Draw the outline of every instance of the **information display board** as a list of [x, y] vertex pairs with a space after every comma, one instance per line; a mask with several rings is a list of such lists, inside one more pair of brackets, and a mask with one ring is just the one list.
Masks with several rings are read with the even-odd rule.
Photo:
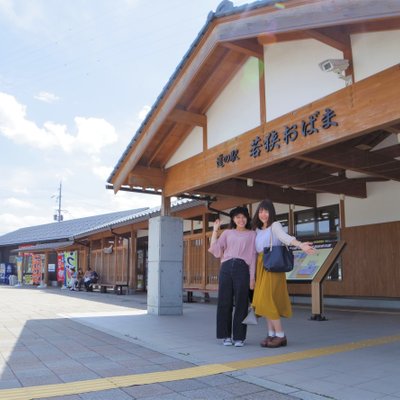
[[293, 249], [294, 259], [294, 266], [293, 270], [287, 273], [287, 281], [312, 281], [334, 248], [337, 242], [332, 240], [316, 240], [312, 241], [313, 245], [317, 252], [312, 255], [308, 255], [297, 248]]

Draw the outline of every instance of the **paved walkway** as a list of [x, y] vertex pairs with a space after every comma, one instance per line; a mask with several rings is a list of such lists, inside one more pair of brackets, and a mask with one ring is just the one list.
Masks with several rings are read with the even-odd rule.
[[263, 349], [257, 343], [265, 335], [263, 322], [249, 328], [246, 346], [242, 348], [224, 347], [215, 338], [215, 305], [199, 303], [184, 304], [184, 316], [152, 316], [146, 314], [146, 297], [142, 295], [119, 296], [112, 294], [60, 291], [60, 289], [14, 288], [0, 285], [0, 399], [114, 399], [300, 399], [400, 399], [400, 315], [399, 311], [373, 312], [328, 309], [326, 313], [328, 322], [309, 321], [310, 311], [308, 307], [295, 307], [294, 318], [284, 321], [289, 342], [287, 347], [278, 349]]

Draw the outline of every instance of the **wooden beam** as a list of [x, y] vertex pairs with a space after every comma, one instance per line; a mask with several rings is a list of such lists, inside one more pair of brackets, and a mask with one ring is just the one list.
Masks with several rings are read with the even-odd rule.
[[380, 18], [392, 18], [400, 16], [400, 3], [396, 1], [388, 1], [378, 2], [375, 0], [365, 0], [361, 1], [347, 0], [322, 0], [299, 4], [293, 7], [287, 7], [273, 12], [263, 13], [261, 9], [259, 14], [247, 17], [245, 20], [241, 19], [232, 20], [224, 24], [219, 27], [219, 41], [230, 41], [257, 36], [265, 34], [274, 35], [281, 33], [339, 25], [366, 22]]
[[222, 46], [234, 51], [244, 54], [250, 57], [250, 56], [255, 57], [263, 61], [263, 47], [256, 41], [252, 39], [245, 39], [243, 40], [239, 40], [231, 42], [225, 42], [221, 43]]
[[198, 73], [206, 60], [218, 45], [223, 42], [239, 40], [257, 36], [267, 33], [273, 34], [296, 30], [312, 29], [327, 26], [365, 22], [380, 19], [400, 17], [400, 1], [387, 1], [365, 0], [357, 3], [347, 0], [325, 0], [320, 4], [324, 7], [316, 7], [316, 1], [309, 4], [300, 3], [297, 7], [290, 7], [277, 11], [272, 12], [260, 10], [260, 14], [244, 19], [241, 13], [230, 18], [217, 20], [211, 24], [209, 30], [203, 36], [175, 79], [166, 92], [141, 133], [133, 144], [126, 152], [123, 159], [111, 179], [115, 193], [125, 184], [129, 174], [139, 161], [142, 155], [157, 133], [162, 123], [178, 102], [183, 93], [187, 90], [193, 79]]
[[309, 39], [309, 37], [305, 32], [301, 31], [297, 31], [295, 32], [288, 32], [277, 34], [270, 33], [262, 34], [258, 36], [258, 42], [262, 45], [270, 45], [272, 44], [284, 42], [296, 40], [300, 40]]
[[213, 185], [206, 186], [200, 189], [199, 192], [207, 194], [229, 196], [250, 199], [257, 201], [268, 198], [275, 202], [290, 204], [295, 204], [310, 207], [316, 207], [316, 196], [315, 194], [293, 189], [284, 189], [277, 186], [254, 182], [253, 187], [248, 187], [245, 180], [237, 179], [229, 179], [229, 180]]
[[167, 119], [178, 123], [182, 123], [193, 126], [198, 126], [203, 127], [207, 125], [207, 119], [206, 115], [200, 114], [178, 109], [174, 109], [168, 116]]
[[266, 88], [265, 73], [264, 62], [260, 59], [258, 64], [259, 70], [259, 87], [260, 109], [260, 124], [262, 124], [266, 123]]
[[383, 148], [378, 150], [372, 151], [372, 153], [386, 158], [393, 158], [400, 157], [400, 143], [394, 145]]
[[232, 78], [239, 70], [248, 58], [248, 57], [240, 53], [235, 53], [226, 51], [228, 52], [221, 59], [218, 68], [215, 68], [213, 72], [208, 75], [207, 79], [203, 82], [201, 87], [195, 92], [191, 94], [191, 100], [187, 108], [190, 109], [196, 108], [196, 110], [201, 110], [201, 112], [206, 112], [210, 106], [211, 106], [231, 80]]
[[[325, 158], [331, 156], [332, 150], [325, 150], [324, 156], [315, 156], [307, 158], [311, 150], [323, 149], [379, 129], [379, 127], [393, 125], [400, 122], [400, 109], [396, 107], [388, 107], [388, 104], [396, 104], [400, 95], [400, 64], [365, 79], [287, 114], [209, 149], [166, 170], [165, 193], [170, 196], [186, 192], [193, 192], [204, 186], [242, 175], [292, 158], [299, 158], [313, 162], [331, 166], [341, 169], [350, 169], [335, 160], [341, 154], [333, 154], [332, 160]], [[304, 136], [299, 133], [296, 141], [284, 143], [283, 136], [283, 128], [295, 125], [299, 126], [317, 111], [320, 119], [326, 109], [332, 109], [335, 114], [334, 120], [337, 125], [322, 129], [319, 121], [317, 133]], [[275, 148], [271, 151], [266, 151], [262, 145], [263, 141], [268, 134], [275, 131], [280, 134], [280, 147]], [[237, 150], [240, 159], [226, 163], [222, 168], [217, 165], [218, 156], [230, 154], [232, 150]], [[261, 143], [260, 156], [252, 157], [250, 153], [252, 142], [259, 136]], [[372, 155], [372, 151], [367, 154]]]
[[317, 40], [340, 51], [344, 51], [348, 48], [349, 44], [348, 35], [340, 31], [337, 27], [332, 27], [334, 28], [329, 28], [309, 29], [305, 31], [305, 34], [312, 38]]
[[307, 190], [338, 194], [345, 194], [352, 197], [367, 198], [366, 186], [365, 181], [348, 179], [344, 177], [333, 176], [324, 174], [309, 168], [299, 168], [291, 167], [286, 164], [282, 165], [277, 164], [266, 168], [245, 174], [243, 177], [278, 185], [283, 186], [298, 187]]
[[165, 179], [165, 175], [163, 170], [156, 168], [146, 167], [137, 165], [134, 169], [129, 175], [129, 185], [132, 186], [149, 187], [159, 189], [164, 187]]
[[171, 197], [169, 197], [162, 195], [161, 200], [162, 200], [161, 203], [160, 215], [163, 216], [169, 216], [171, 212]]
[[400, 161], [388, 158], [384, 156], [371, 151], [364, 151], [356, 148], [352, 148], [345, 144], [335, 145], [334, 149], [324, 149], [309, 153], [298, 158], [311, 162], [320, 163], [324, 165], [333, 165], [338, 166], [341, 168], [360, 172], [375, 176], [381, 177], [386, 179], [400, 181]]

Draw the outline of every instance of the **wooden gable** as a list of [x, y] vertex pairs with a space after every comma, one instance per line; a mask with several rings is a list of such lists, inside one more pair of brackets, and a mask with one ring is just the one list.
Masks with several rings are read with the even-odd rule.
[[[249, 57], [263, 58], [263, 45], [288, 41], [313, 38], [342, 51], [345, 57], [351, 60], [350, 35], [354, 33], [400, 29], [400, 3], [396, 1], [350, 0], [290, 0], [284, 3], [284, 9], [271, 5], [230, 14], [212, 20], [167, 88], [129, 150], [114, 170], [110, 183], [115, 192], [121, 189], [148, 192], [162, 192], [166, 196], [193, 195], [231, 196], [257, 200], [268, 196], [275, 201], [308, 205], [315, 205], [315, 194], [323, 192], [366, 198], [366, 181], [400, 180], [399, 144], [374, 152], [375, 147], [388, 136], [399, 133], [400, 112], [386, 105], [395, 103], [400, 93], [399, 66], [394, 67], [284, 116], [266, 123], [263, 68], [260, 68], [260, 127], [208, 150], [206, 137], [207, 111], [229, 82]], [[302, 140], [256, 159], [248, 156], [251, 141], [258, 136], [262, 138], [269, 132], [306, 119], [316, 111], [321, 113], [327, 108], [334, 108], [340, 128]], [[165, 170], [165, 165], [195, 126], [204, 128], [203, 153]], [[241, 150], [241, 161], [219, 168], [216, 162], [218, 156], [227, 154], [236, 148]], [[346, 170], [360, 171], [366, 176], [354, 179], [346, 177]], [[255, 182], [252, 187], [247, 186], [247, 178]]]

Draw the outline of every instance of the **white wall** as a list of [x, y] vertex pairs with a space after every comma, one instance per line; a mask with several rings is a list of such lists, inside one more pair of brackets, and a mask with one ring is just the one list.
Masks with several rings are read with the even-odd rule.
[[346, 226], [348, 227], [395, 221], [400, 221], [400, 182], [388, 181], [390, 182], [375, 182], [367, 183], [367, 199], [359, 199], [346, 197], [345, 204]]
[[[266, 88], [266, 104], [267, 122], [345, 87], [344, 81], [338, 78], [335, 73], [321, 71], [318, 65], [321, 61], [332, 58], [343, 59], [343, 53], [314, 39], [278, 43], [264, 46], [264, 53]], [[245, 64], [226, 87], [207, 112], [208, 124], [208, 148], [212, 147], [260, 125], [258, 73], [258, 60], [252, 57]], [[354, 68], [356, 81], [363, 79], [400, 62], [400, 30], [393, 31], [357, 34], [351, 36]], [[201, 127], [196, 127], [181, 145], [166, 165], [167, 168], [202, 152], [202, 131]]]
[[317, 193], [317, 208], [319, 207], [323, 207], [332, 205], [339, 204], [340, 200], [340, 196], [335, 194], [323, 193]]
[[259, 79], [258, 62], [256, 58], [251, 57], [239, 71], [231, 81], [225, 88], [207, 112], [208, 126], [208, 140], [207, 138], [209, 148], [232, 138], [260, 125]]
[[344, 81], [340, 79], [333, 73], [324, 72], [320, 69], [318, 64], [326, 59], [335, 58], [343, 59], [343, 53], [314, 39], [285, 42], [264, 46], [265, 75], [266, 79], [266, 105], [267, 121], [270, 121], [278, 117], [338, 90], [342, 89], [345, 85]]
[[400, 30], [396, 30], [394, 31], [378, 32], [357, 34], [351, 36], [352, 47], [355, 78], [356, 81], [363, 79], [396, 64], [400, 63]]
[[182, 161], [202, 152], [203, 150], [203, 128], [199, 127], [195, 127], [191, 132], [181, 144], [174, 154], [168, 161], [166, 164], [166, 169]]

